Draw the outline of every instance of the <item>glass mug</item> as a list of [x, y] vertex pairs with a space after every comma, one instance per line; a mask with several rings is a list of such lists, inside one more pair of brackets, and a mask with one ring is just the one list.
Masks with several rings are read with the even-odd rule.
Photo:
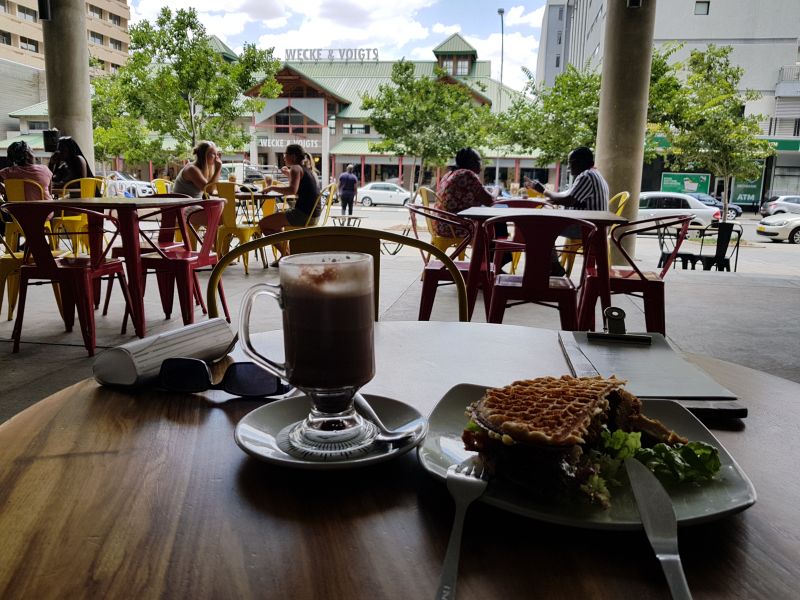
[[[280, 285], [258, 283], [245, 293], [240, 313], [239, 336], [246, 354], [256, 363], [306, 393], [311, 402], [311, 412], [304, 420], [285, 427], [277, 437], [277, 443], [286, 453], [314, 460], [334, 460], [368, 453], [379, 430], [354, 410], [353, 395], [373, 378], [375, 370], [374, 349], [374, 288], [372, 255], [353, 252], [317, 252], [285, 256], [280, 263]], [[274, 298], [282, 308], [285, 363], [279, 363], [259, 353], [251, 340], [250, 319], [254, 301], [264, 295]]]

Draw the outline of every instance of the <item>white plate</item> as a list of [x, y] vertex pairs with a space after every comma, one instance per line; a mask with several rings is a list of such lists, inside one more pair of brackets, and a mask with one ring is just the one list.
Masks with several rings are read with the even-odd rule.
[[[419, 444], [425, 436], [428, 427], [423, 427], [418, 433], [401, 446], [391, 446], [384, 444], [378, 444], [375, 449], [368, 454], [349, 460], [323, 462], [306, 460], [289, 455], [282, 451], [276, 443], [276, 435], [286, 426], [303, 419], [308, 415], [310, 407], [309, 399], [304, 396], [297, 397], [277, 401], [260, 407], [247, 414], [236, 426], [234, 435], [236, 443], [248, 454], [270, 463], [302, 469], [323, 470], [347, 469], [360, 467], [389, 460], [407, 452]], [[380, 396], [364, 394], [364, 396], [386, 426], [391, 429], [398, 428], [422, 416], [415, 408], [401, 402]]]
[[[745, 509], [756, 502], [756, 492], [748, 477], [710, 431], [687, 410], [674, 401], [643, 399], [643, 412], [691, 440], [707, 442], [718, 448], [721, 462], [721, 470], [712, 481], [701, 485], [671, 486], [667, 488], [673, 503], [679, 524], [686, 525], [708, 522]], [[528, 517], [552, 523], [584, 528], [625, 530], [642, 528], [633, 493], [626, 484], [611, 489], [611, 507], [606, 510], [577, 500], [573, 503], [545, 504], [526, 496], [524, 489], [502, 480], [493, 480], [481, 500], [486, 503]], [[448, 467], [461, 462], [476, 453], [465, 451], [460, 436], [467, 421], [465, 410], [468, 405], [482, 396], [486, 388], [482, 386], [460, 384], [449, 390], [435, 408], [429, 418], [429, 434], [418, 450], [419, 459], [424, 468], [438, 478], [445, 480]]]

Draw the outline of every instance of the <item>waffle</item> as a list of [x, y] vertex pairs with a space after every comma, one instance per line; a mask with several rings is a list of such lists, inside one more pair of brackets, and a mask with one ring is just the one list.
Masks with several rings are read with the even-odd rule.
[[483, 397], [469, 407], [468, 416], [488, 430], [490, 436], [501, 439], [507, 446], [518, 442], [555, 447], [568, 447], [585, 443], [590, 432], [598, 422], [605, 422], [609, 408], [608, 394], [622, 386], [625, 382], [615, 378], [563, 376], [559, 378], [549, 377], [517, 381], [506, 387], [489, 389]]

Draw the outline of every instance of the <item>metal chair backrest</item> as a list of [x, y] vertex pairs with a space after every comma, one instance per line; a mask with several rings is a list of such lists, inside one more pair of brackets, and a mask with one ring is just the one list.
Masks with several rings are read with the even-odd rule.
[[[474, 233], [474, 222], [449, 212], [429, 206], [408, 204], [407, 207], [410, 213], [413, 233], [416, 238], [419, 239], [419, 234], [417, 230], [416, 214], [422, 216], [429, 222], [437, 222], [446, 224], [451, 231], [451, 238], [462, 237], [462, 241], [450, 251], [449, 256], [454, 260], [465, 252], [467, 246], [471, 243]], [[466, 231], [466, 235], [462, 236], [456, 234], [460, 231]], [[423, 259], [427, 265], [426, 256], [423, 255]]]
[[70, 191], [80, 190], [80, 197], [84, 198], [101, 197], [103, 194], [103, 190], [105, 182], [102, 178], [88, 177], [71, 180], [66, 183], [61, 190], [61, 197], [69, 197]]
[[[512, 223], [516, 231], [519, 231], [524, 241], [525, 263], [521, 285], [523, 290], [537, 291], [550, 288], [550, 281], [553, 251], [556, 245], [556, 241], [567, 227], [580, 226], [583, 248], [591, 248], [591, 240], [598, 230], [594, 224], [577, 218], [549, 216], [543, 211], [542, 215], [533, 215], [499, 216], [486, 220], [483, 224], [487, 239], [491, 240], [495, 224]], [[587, 257], [584, 261], [583, 277], [591, 260]], [[487, 255], [488, 264], [494, 264], [494, 257]], [[487, 244], [487, 253], [491, 252], [491, 244]]]
[[609, 200], [608, 207], [609, 212], [612, 212], [618, 216], [621, 216], [625, 206], [630, 196], [630, 192], [624, 191], [618, 193]]
[[220, 279], [226, 267], [243, 255], [258, 249], [290, 242], [293, 252], [330, 251], [340, 250], [367, 253], [373, 256], [375, 275], [375, 315], [378, 319], [379, 295], [380, 244], [382, 240], [411, 246], [432, 254], [437, 259], [441, 261], [452, 277], [456, 287], [458, 298], [459, 321], [469, 321], [465, 281], [458, 268], [446, 253], [426, 242], [391, 232], [357, 227], [320, 226], [287, 230], [255, 239], [240, 245], [221, 257], [211, 273], [207, 289], [207, 302], [209, 319], [218, 316], [217, 299], [216, 295]]
[[45, 192], [43, 186], [34, 180], [26, 179], [18, 179], [10, 178], [4, 180], [7, 200], [10, 202], [22, 202], [28, 200], [26, 191], [31, 190], [36, 191], [37, 200], [45, 200]]
[[[197, 200], [197, 206], [200, 210], [193, 213], [187, 218], [187, 226], [195, 237], [201, 241], [201, 246], [196, 256], [198, 261], [203, 262], [210, 256], [216, 242], [217, 230], [220, 224], [222, 214], [226, 201], [219, 198]], [[144, 238], [154, 251], [164, 258], [169, 258], [166, 253], [148, 238]], [[198, 216], [200, 223], [204, 228], [204, 233], [201, 237], [192, 222]], [[183, 213], [181, 208], [178, 212], [174, 212], [175, 218]], [[172, 241], [168, 239], [164, 241]]]
[[[705, 229], [701, 241], [701, 246], [700, 253], [702, 256], [705, 243], [705, 239], [716, 233], [716, 241], [714, 249], [714, 255], [715, 261], [721, 261], [730, 258], [736, 250], [739, 244], [742, 232], [741, 226], [728, 222], [718, 222], [708, 225]], [[731, 240], [735, 237], [735, 243], [731, 247]]]
[[172, 186], [172, 182], [166, 179], [161, 178], [157, 178], [150, 181], [157, 195], [158, 194], [168, 194], [171, 190]]
[[320, 192], [320, 196], [317, 201], [317, 203], [321, 202], [324, 197], [325, 201], [325, 214], [318, 226], [326, 226], [329, 219], [331, 208], [336, 195], [337, 187], [337, 183], [331, 183]]
[[216, 195], [225, 200], [225, 205], [222, 213], [221, 224], [226, 227], [235, 227], [237, 219], [236, 215], [237, 203], [236, 196], [237, 184], [233, 182], [221, 181], [208, 183], [204, 189], [205, 194], [212, 198], [214, 188], [216, 188]]
[[629, 236], [653, 232], [658, 233], [660, 238], [666, 231], [675, 230], [674, 246], [669, 254], [663, 262], [662, 269], [659, 274], [659, 278], [664, 278], [678, 254], [679, 249], [686, 237], [689, 225], [694, 216], [690, 215], [680, 215], [678, 216], [658, 217], [629, 222], [613, 229], [610, 236], [613, 243], [637, 275], [642, 279], [647, 279], [645, 275], [624, 247], [623, 240]]

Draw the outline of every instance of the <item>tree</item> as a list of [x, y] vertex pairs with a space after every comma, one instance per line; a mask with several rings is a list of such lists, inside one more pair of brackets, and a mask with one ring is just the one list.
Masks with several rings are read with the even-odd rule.
[[[138, 140], [135, 146], [144, 145], [154, 137], [172, 136], [181, 147], [193, 146], [202, 139], [214, 140], [220, 147], [241, 148], [250, 137], [237, 120], [262, 108], [264, 102], [256, 98], [244, 97], [243, 93], [260, 84], [261, 97], [276, 97], [281, 88], [274, 78], [280, 63], [272, 57], [272, 49], [260, 50], [246, 43], [238, 61], [228, 63], [214, 49], [207, 34], [194, 9], [173, 11], [163, 7], [154, 23], [143, 21], [131, 27], [131, 53], [127, 63], [115, 73], [95, 81], [95, 123], [106, 130], [117, 130], [131, 125], [134, 119], [143, 123], [146, 140]], [[123, 140], [126, 136], [124, 131], [116, 131], [105, 138]], [[130, 131], [128, 136], [132, 142], [137, 131]]]
[[730, 178], [735, 177], [750, 180], [757, 178], [761, 168], [761, 161], [774, 152], [769, 143], [757, 137], [763, 133], [758, 122], [764, 118], [760, 115], [744, 115], [745, 102], [758, 99], [761, 95], [753, 90], [738, 91], [743, 69], [730, 63], [731, 46], [718, 47], [712, 44], [705, 51], [693, 50], [687, 62], [688, 74], [685, 91], [685, 111], [683, 119], [666, 134], [671, 146], [671, 154], [668, 160], [669, 166], [681, 169], [706, 170], [723, 179], [723, 221], [727, 218]]
[[490, 110], [487, 105], [477, 105], [470, 90], [462, 84], [446, 77], [443, 71], [437, 71], [434, 77], [416, 77], [413, 63], [402, 60], [392, 66], [391, 84], [382, 84], [374, 95], [365, 95], [362, 99], [362, 109], [370, 111], [369, 122], [383, 136], [383, 140], [371, 144], [369, 149], [420, 158], [421, 166], [417, 187], [421, 186], [425, 165], [443, 165], [460, 149], [467, 146], [480, 146], [485, 142]]

